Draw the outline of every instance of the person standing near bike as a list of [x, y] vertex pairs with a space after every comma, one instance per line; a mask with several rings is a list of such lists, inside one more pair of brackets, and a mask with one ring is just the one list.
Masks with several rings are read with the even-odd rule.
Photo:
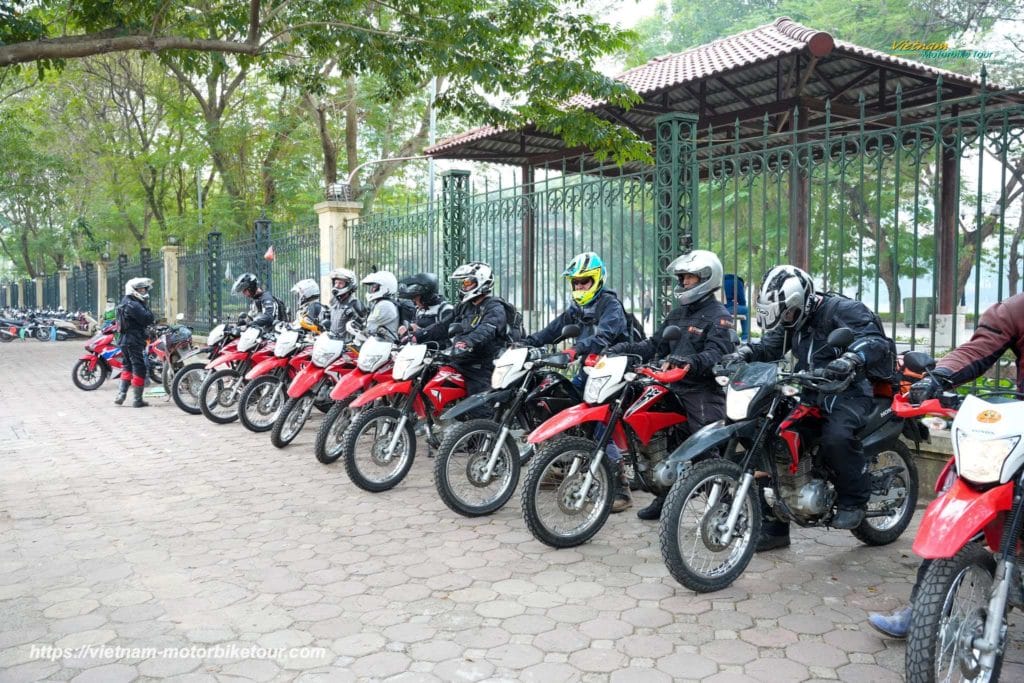
[[142, 398], [146, 375], [145, 351], [147, 342], [147, 328], [155, 322], [155, 318], [148, 306], [149, 293], [154, 282], [149, 278], [132, 278], [126, 283], [124, 296], [116, 310], [120, 338], [119, 342], [123, 356], [123, 365], [119, 390], [114, 400], [115, 404], [122, 405], [126, 399], [129, 386], [132, 387], [134, 399], [131, 407], [139, 408], [149, 406]]

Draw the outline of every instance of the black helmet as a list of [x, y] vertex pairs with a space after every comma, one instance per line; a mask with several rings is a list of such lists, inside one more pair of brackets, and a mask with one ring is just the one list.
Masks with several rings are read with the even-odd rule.
[[235, 295], [246, 293], [253, 297], [259, 286], [259, 281], [256, 275], [250, 272], [245, 272], [238, 276], [231, 289], [231, 293]]
[[419, 273], [402, 279], [399, 283], [398, 295], [400, 298], [411, 299], [415, 297], [420, 297], [425, 301], [429, 301], [438, 294], [438, 279], [436, 275], [432, 273]]

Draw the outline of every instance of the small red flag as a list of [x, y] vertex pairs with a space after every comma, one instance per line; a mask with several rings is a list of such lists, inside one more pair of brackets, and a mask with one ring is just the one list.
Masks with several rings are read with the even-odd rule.
[[273, 261], [276, 257], [273, 245], [270, 245], [264, 255], [264, 259], [268, 261]]

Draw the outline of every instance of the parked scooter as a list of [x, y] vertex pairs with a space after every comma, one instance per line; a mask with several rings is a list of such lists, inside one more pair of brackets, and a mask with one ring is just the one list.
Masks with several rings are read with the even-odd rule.
[[116, 322], [107, 325], [89, 340], [85, 347], [87, 353], [81, 356], [72, 368], [72, 380], [77, 387], [84, 391], [92, 391], [98, 389], [111, 374], [113, 370], [120, 370], [122, 366], [122, 355], [121, 350], [114, 342], [116, 330]]
[[[466, 398], [444, 412], [440, 419], [452, 424], [445, 432], [434, 462], [434, 481], [440, 497], [451, 510], [469, 517], [489, 514], [503, 507], [512, 496], [519, 481], [521, 465], [531, 458], [533, 446], [525, 441], [526, 435], [557, 413], [581, 402], [581, 397], [575, 386], [555, 370], [569, 367], [569, 357], [563, 353], [546, 354], [540, 349], [513, 346], [495, 360], [491, 390]], [[580, 328], [576, 324], [564, 327], [557, 342], [580, 335]], [[484, 407], [493, 417], [457, 422]]]

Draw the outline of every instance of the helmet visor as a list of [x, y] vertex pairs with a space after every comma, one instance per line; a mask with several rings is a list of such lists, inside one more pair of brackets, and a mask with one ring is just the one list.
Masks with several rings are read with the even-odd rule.
[[476, 289], [478, 285], [477, 279], [473, 278], [465, 278], [461, 280], [460, 287], [462, 292], [470, 292]]
[[576, 277], [571, 279], [571, 287], [575, 290], [586, 290], [592, 287], [594, 282], [593, 278], [589, 277]]

